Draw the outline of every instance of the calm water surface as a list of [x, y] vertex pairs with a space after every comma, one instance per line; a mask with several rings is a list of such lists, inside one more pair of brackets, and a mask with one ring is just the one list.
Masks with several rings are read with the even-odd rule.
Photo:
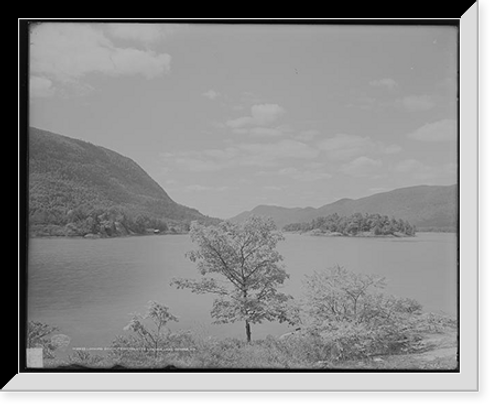
[[[194, 264], [185, 257], [185, 253], [194, 247], [187, 235], [166, 235], [92, 240], [86, 239], [31, 239], [29, 246], [28, 279], [28, 319], [42, 321], [59, 327], [59, 331], [72, 337], [71, 347], [108, 347], [116, 335], [124, 333], [123, 328], [135, 312], [144, 313], [148, 300], [155, 300], [169, 306], [171, 312], [179, 317], [180, 322], [172, 326], [174, 330], [189, 330], [208, 336], [245, 338], [243, 324], [214, 325], [209, 315], [213, 299], [212, 295], [196, 295], [186, 290], [178, 290], [169, 285], [173, 277], [200, 278]], [[442, 311], [456, 315], [457, 271], [456, 234], [426, 233], [413, 238], [395, 239], [317, 237], [288, 234], [279, 247], [290, 279], [286, 283], [283, 290], [297, 297], [301, 294], [303, 275], [339, 264], [354, 271], [385, 276], [388, 284], [385, 292], [399, 296], [415, 298], [422, 303], [426, 311]], [[264, 338], [267, 334], [278, 335], [289, 330], [287, 326], [274, 323], [264, 323], [253, 328], [254, 338]]]

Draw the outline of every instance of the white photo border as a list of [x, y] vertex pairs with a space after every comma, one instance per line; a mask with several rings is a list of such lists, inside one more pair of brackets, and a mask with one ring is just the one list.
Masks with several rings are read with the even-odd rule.
[[479, 155], [478, 92], [479, 77], [478, 64], [479, 3], [475, 2], [462, 16], [460, 30], [460, 172], [459, 176], [460, 200], [460, 291], [460, 372], [422, 373], [393, 373], [389, 372], [375, 373], [332, 373], [328, 372], [314, 373], [216, 373], [212, 372], [194, 373], [29, 373], [16, 374], [1, 391], [135, 391], [478, 391], [479, 381], [479, 253], [478, 249], [479, 243]]

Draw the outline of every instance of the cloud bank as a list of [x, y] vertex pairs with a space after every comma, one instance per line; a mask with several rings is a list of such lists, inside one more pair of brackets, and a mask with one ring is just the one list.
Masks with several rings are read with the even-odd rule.
[[397, 87], [398, 83], [393, 79], [389, 78], [385, 78], [381, 79], [373, 80], [369, 82], [370, 86], [377, 87], [381, 87], [386, 88], [391, 90]]
[[229, 120], [226, 123], [227, 126], [231, 128], [241, 128], [249, 126], [259, 126], [268, 125], [272, 123], [278, 119], [281, 115], [285, 113], [284, 108], [277, 104], [271, 104], [267, 103], [265, 104], [256, 104], [251, 107], [251, 116], [240, 117], [235, 119]]
[[456, 141], [457, 137], [457, 121], [453, 119], [445, 119], [432, 123], [428, 123], [409, 134], [409, 138], [420, 141], [431, 142], [445, 142]]
[[[166, 53], [158, 53], [150, 49], [143, 49], [128, 47], [117, 47], [106, 33], [102, 25], [92, 25], [80, 23], [43, 23], [33, 27], [30, 36], [30, 74], [36, 96], [44, 96], [40, 91], [49, 89], [56, 84], [68, 86], [82, 83], [82, 79], [89, 74], [100, 74], [108, 76], [123, 76], [138, 75], [153, 79], [170, 71], [171, 56]], [[155, 27], [143, 27], [127, 25], [123, 28], [119, 23], [112, 25], [106, 25], [112, 37], [133, 38], [141, 42], [152, 42], [158, 40]]]

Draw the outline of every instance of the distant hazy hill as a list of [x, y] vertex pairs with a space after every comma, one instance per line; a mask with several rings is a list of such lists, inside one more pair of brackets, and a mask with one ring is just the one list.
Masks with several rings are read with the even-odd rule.
[[89, 233], [104, 235], [120, 235], [132, 232], [145, 232], [148, 228], [163, 225], [163, 230], [169, 228], [162, 223], [169, 223], [172, 228], [179, 230], [175, 223], [184, 224], [193, 220], [206, 221], [212, 220], [196, 210], [176, 203], [169, 196], [136, 162], [111, 150], [79, 140], [70, 138], [35, 128], [29, 129], [29, 212], [31, 228], [40, 234], [51, 235], [83, 235]]
[[358, 212], [364, 214], [380, 214], [405, 220], [416, 226], [418, 230], [435, 230], [452, 231], [456, 229], [457, 221], [457, 185], [445, 186], [431, 186], [424, 185], [398, 189], [354, 200], [350, 199], [343, 199], [319, 208], [288, 208], [262, 205], [255, 208], [251, 211], [244, 212], [230, 219], [236, 222], [244, 220], [250, 215], [258, 215], [271, 217], [279, 227], [293, 223], [308, 222], [315, 218], [327, 216], [336, 213], [342, 216], [348, 216]]

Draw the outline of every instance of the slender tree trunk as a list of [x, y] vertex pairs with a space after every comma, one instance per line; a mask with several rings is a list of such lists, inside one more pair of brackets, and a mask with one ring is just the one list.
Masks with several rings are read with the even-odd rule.
[[246, 319], [245, 322], [246, 336], [247, 342], [251, 342], [251, 329], [250, 324]]
[[[246, 336], [247, 342], [251, 342], [251, 329], [250, 324], [248, 320], [245, 320], [245, 324]], [[244, 311], [246, 315], [248, 315], [247, 302], [247, 292], [246, 287], [245, 285], [243, 289], [243, 293], [245, 309]]]

